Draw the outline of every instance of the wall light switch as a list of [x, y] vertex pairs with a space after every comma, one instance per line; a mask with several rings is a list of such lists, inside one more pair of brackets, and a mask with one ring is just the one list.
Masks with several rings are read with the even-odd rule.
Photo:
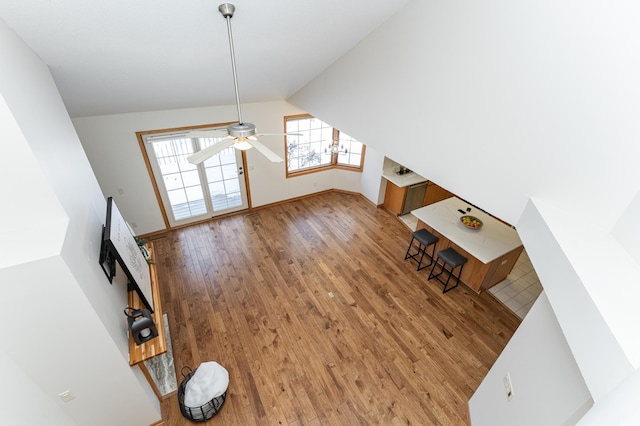
[[505, 391], [507, 398], [510, 402], [513, 396], [513, 389], [509, 373], [507, 373], [503, 379]]

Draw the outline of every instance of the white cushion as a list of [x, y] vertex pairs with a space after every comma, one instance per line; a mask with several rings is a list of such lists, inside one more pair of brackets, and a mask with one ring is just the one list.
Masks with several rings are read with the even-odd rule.
[[186, 384], [185, 391], [184, 402], [185, 406], [193, 408], [201, 406], [226, 392], [229, 382], [229, 376], [226, 369], [215, 361], [201, 363], [193, 375]]

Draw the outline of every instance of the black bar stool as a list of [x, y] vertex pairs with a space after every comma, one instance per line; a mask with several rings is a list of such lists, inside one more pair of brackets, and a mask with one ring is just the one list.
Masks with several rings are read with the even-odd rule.
[[[464, 265], [468, 259], [457, 252], [452, 248], [450, 247], [438, 252], [435, 264], [434, 263], [429, 275], [428, 280], [435, 278], [444, 285], [443, 294], [459, 285], [461, 273]], [[456, 285], [448, 288], [448, 284], [452, 276], [456, 277]], [[444, 272], [448, 274], [447, 278], [444, 282], [439, 276]], [[435, 267], [439, 265], [441, 269], [439, 273], [434, 274]], [[460, 267], [457, 275], [453, 275], [454, 271], [458, 267]], [[450, 266], [448, 271], [445, 266]], [[442, 259], [442, 265], [438, 262]]]
[[[431, 265], [434, 259], [436, 244], [439, 238], [423, 228], [415, 231], [412, 233], [412, 237], [404, 260], [411, 258], [418, 263], [418, 271]], [[417, 252], [413, 254], [410, 253], [413, 246], [414, 239], [418, 241]], [[422, 266], [422, 263], [425, 253], [430, 260], [428, 264]], [[432, 245], [433, 246], [430, 254], [426, 253], [426, 248]], [[419, 261], [418, 256], [420, 256]]]

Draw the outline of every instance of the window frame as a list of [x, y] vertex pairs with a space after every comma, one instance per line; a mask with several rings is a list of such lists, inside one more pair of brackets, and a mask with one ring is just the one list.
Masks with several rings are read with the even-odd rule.
[[[330, 163], [328, 164], [323, 164], [293, 171], [289, 169], [289, 149], [288, 136], [284, 136], [285, 152], [285, 156], [286, 178], [294, 177], [333, 169], [337, 169], [358, 172], [362, 172], [364, 167], [364, 162], [366, 149], [366, 145], [360, 142], [362, 145], [360, 164], [356, 166], [354, 165], [342, 164], [338, 162], [339, 157], [339, 153], [332, 153]], [[285, 133], [286, 133], [288, 120], [295, 120], [309, 118], [317, 118], [310, 114], [304, 113], [305, 114], [286, 115], [283, 120]], [[340, 138], [340, 130], [332, 126], [332, 144], [334, 145], [338, 143]]]
[[[182, 219], [170, 219], [171, 209], [165, 201], [166, 187], [158, 181], [163, 176], [158, 165], [158, 160], [153, 152], [153, 138], [159, 138], [170, 137], [171, 135], [182, 136], [192, 130], [203, 130], [219, 128], [227, 126], [233, 122], [207, 124], [142, 131], [135, 132], [146, 167], [166, 228], [169, 230], [202, 222], [215, 217], [231, 213], [217, 211], [213, 210], [205, 214], [200, 218], [194, 217]], [[236, 159], [236, 163], [243, 172], [240, 178], [244, 184], [244, 197], [246, 197], [246, 206], [237, 211], [252, 209], [248, 174], [244, 172], [247, 168], [246, 152], [240, 151], [241, 160]], [[195, 166], [202, 185], [209, 185], [204, 163]], [[192, 138], [192, 144], [198, 145], [197, 150], [202, 149], [197, 138]]]

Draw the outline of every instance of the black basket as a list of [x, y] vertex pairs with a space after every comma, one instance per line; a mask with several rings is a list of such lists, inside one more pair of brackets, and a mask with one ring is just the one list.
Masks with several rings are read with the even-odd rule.
[[221, 395], [212, 399], [205, 404], [199, 407], [189, 407], [184, 404], [185, 393], [186, 385], [193, 375], [195, 373], [189, 366], [184, 366], [181, 371], [183, 379], [178, 388], [178, 399], [181, 412], [184, 417], [195, 422], [205, 422], [217, 414], [221, 408], [226, 399], [226, 391]]

